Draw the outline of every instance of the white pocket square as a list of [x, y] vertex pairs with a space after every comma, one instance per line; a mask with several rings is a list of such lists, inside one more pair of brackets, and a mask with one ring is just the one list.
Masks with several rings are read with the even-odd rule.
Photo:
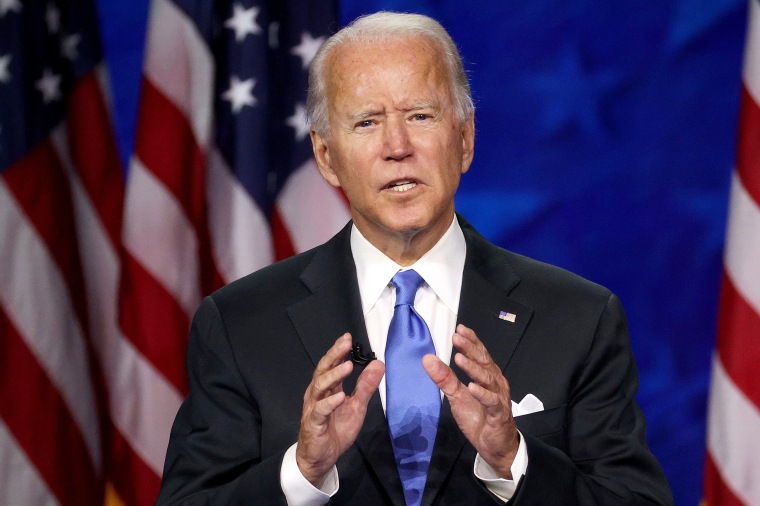
[[544, 404], [533, 394], [528, 394], [518, 403], [512, 402], [512, 413], [513, 417], [525, 415], [537, 412], [544, 411]]

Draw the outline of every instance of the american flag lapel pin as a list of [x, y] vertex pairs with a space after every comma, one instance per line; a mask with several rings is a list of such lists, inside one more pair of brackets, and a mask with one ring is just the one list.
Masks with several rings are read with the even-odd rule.
[[504, 311], [500, 311], [499, 318], [499, 319], [507, 321], [513, 324], [516, 320], [516, 315], [512, 313], [509, 313]]

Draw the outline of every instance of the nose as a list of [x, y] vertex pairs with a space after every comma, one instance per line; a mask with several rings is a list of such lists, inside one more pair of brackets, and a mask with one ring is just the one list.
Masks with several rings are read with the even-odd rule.
[[391, 118], [385, 123], [384, 136], [384, 159], [389, 161], [393, 160], [400, 161], [412, 155], [412, 145], [407, 126], [402, 118]]

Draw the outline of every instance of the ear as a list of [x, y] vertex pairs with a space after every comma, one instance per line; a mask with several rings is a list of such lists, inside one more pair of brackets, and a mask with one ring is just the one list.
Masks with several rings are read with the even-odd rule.
[[310, 135], [313, 151], [318, 168], [323, 178], [331, 185], [337, 188], [340, 186], [337, 176], [331, 165], [331, 162], [328, 141], [313, 129], [310, 130]]
[[469, 168], [474, 156], [474, 139], [475, 135], [474, 120], [474, 114], [471, 114], [469, 118], [463, 123], [461, 128], [462, 142], [462, 166], [461, 173], [464, 174]]

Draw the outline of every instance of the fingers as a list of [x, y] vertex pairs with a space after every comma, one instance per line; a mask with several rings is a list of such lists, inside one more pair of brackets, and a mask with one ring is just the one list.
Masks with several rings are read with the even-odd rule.
[[453, 337], [453, 342], [455, 346], [471, 360], [483, 366], [493, 363], [492, 358], [483, 344], [477, 337], [474, 331], [463, 325], [459, 324]]
[[326, 395], [337, 393], [343, 380], [351, 373], [354, 365], [350, 362], [346, 361], [334, 367], [319, 374], [315, 373], [312, 381], [311, 396], [321, 399]]
[[351, 345], [351, 336], [349, 333], [345, 333], [337, 339], [333, 345], [320, 360], [315, 370], [315, 376], [316, 376], [344, 362], [346, 354], [349, 352]]
[[466, 387], [459, 382], [452, 370], [433, 357], [427, 356], [423, 358], [423, 365], [430, 376], [446, 394], [450, 402], [452, 414], [462, 432], [483, 458], [502, 476], [508, 477], [519, 440], [514, 420], [511, 414], [511, 403], [509, 385], [500, 368], [494, 361], [483, 344], [472, 330], [460, 324], [452, 338], [454, 345], [459, 352], [453, 357], [454, 363], [473, 380]]
[[503, 415], [507, 409], [511, 408], [509, 385], [501, 370], [494, 362], [484, 345], [477, 337], [474, 331], [460, 324], [457, 328], [453, 338], [454, 344], [460, 352], [454, 356], [454, 361], [473, 381], [467, 385], [467, 390], [481, 405], [485, 407], [491, 416], [499, 417]]
[[353, 406], [362, 405], [366, 408], [370, 398], [377, 389], [384, 374], [385, 368], [383, 363], [379, 361], [373, 361], [367, 365], [358, 377], [354, 393], [349, 397], [342, 391], [342, 383], [351, 373], [354, 367], [352, 362], [345, 360], [346, 355], [350, 349], [351, 343], [351, 335], [347, 333], [337, 339], [333, 346], [329, 349], [317, 365], [311, 382], [304, 396], [304, 404], [305, 410], [315, 416], [314, 421], [320, 424], [325, 423], [331, 414], [349, 398]]
[[314, 421], [319, 425], [325, 422], [334, 411], [345, 401], [346, 397], [345, 393], [342, 391], [322, 399], [316, 402], [312, 411], [312, 415], [314, 416]]
[[342, 381], [352, 372], [353, 364], [343, 360], [350, 347], [351, 335], [347, 333], [338, 338], [333, 345], [322, 358], [317, 365], [311, 382], [304, 395], [304, 408], [302, 421], [310, 420], [310, 424], [321, 426], [328, 422], [330, 415], [345, 401], [346, 396], [341, 387]]
[[493, 361], [490, 355], [485, 347], [472, 330], [460, 324], [457, 328], [457, 333], [454, 334], [453, 339], [454, 344], [460, 352], [454, 356], [455, 363], [474, 381], [491, 389], [503, 380], [503, 375], [500, 369]]
[[371, 397], [377, 389], [385, 372], [385, 365], [378, 360], [372, 360], [365, 368], [358, 377], [352, 398], [357, 402], [361, 404], [366, 405]]
[[500, 397], [498, 393], [489, 390], [474, 382], [467, 385], [468, 392], [482, 405], [487, 408], [490, 414], [497, 415], [502, 412], [502, 405], [500, 401]]
[[345, 361], [345, 355], [349, 351], [351, 343], [351, 335], [347, 333], [337, 339], [335, 343], [320, 360], [315, 370], [312, 381], [305, 394], [305, 401], [311, 398], [321, 399], [327, 395], [335, 394], [339, 391], [341, 382], [351, 373], [353, 366], [351, 362]]
[[351, 346], [351, 336], [347, 333], [338, 338], [318, 363], [311, 381], [304, 396], [304, 402], [296, 451], [297, 464], [304, 477], [313, 484], [321, 483], [328, 470], [336, 463], [338, 459], [355, 440], [363, 423], [369, 399], [377, 388], [384, 373], [384, 364], [378, 361], [368, 364], [359, 376], [354, 394], [350, 397], [343, 392], [342, 383], [354, 368], [352, 362], [345, 360]]

